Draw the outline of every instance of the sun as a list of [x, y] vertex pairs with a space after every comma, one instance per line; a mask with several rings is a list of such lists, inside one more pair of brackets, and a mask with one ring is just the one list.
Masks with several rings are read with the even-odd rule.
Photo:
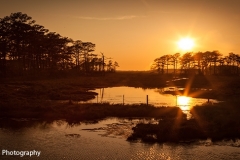
[[194, 46], [194, 40], [191, 38], [185, 37], [187, 38], [182, 38], [178, 41], [177, 45], [178, 43], [178, 46], [180, 49], [185, 51], [192, 50]]

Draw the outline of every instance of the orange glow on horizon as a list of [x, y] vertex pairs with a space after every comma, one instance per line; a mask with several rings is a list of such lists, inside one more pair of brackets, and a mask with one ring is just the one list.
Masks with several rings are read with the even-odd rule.
[[220, 51], [224, 56], [231, 52], [240, 54], [240, 39], [238, 34], [240, 22], [238, 20], [240, 13], [239, 7], [240, 1], [234, 0], [234, 4], [227, 1], [208, 1], [196, 0], [185, 4], [180, 1], [149, 1], [145, 0], [133, 1], [100, 1], [96, 0], [88, 1], [74, 1], [70, 3], [67, 1], [62, 1], [56, 4], [53, 0], [46, 4], [39, 1], [20, 1], [14, 0], [14, 6], [11, 1], [5, 1], [1, 4], [0, 19], [13, 13], [19, 11], [26, 14], [36, 21], [36, 24], [43, 26], [51, 32], [56, 32], [62, 36], [70, 38], [74, 40], [79, 40], [96, 44], [94, 54], [99, 54], [102, 52], [108, 57], [112, 57], [119, 65], [118, 70], [150, 70], [149, 63], [153, 63], [154, 59], [166, 55], [171, 55], [177, 53], [183, 54], [187, 52], [202, 52], [216, 50]]

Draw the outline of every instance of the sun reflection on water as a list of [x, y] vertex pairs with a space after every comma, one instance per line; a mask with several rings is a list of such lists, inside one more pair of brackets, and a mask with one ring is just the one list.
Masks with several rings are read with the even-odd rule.
[[176, 104], [182, 111], [184, 113], [187, 115], [187, 119], [189, 119], [193, 116], [192, 115], [190, 112], [191, 106], [192, 108], [191, 103], [191, 97], [181, 96], [177, 96], [176, 100]]
[[181, 96], [177, 96], [177, 106], [178, 106], [183, 110], [189, 110], [190, 108], [191, 97]]

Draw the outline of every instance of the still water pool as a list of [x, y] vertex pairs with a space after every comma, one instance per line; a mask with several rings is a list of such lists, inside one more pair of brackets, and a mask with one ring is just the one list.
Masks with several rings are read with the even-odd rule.
[[[51, 121], [48, 122], [44, 121], [21, 119], [13, 119], [9, 120], [1, 119], [0, 128], [0, 150], [32, 151], [31, 150], [41, 151], [39, 159], [116, 159], [141, 159], [180, 160], [202, 160], [215, 160], [224, 159], [228, 160], [233, 159], [240, 159], [240, 144], [239, 140], [235, 142], [229, 141], [213, 143], [209, 140], [205, 141], [201, 141], [191, 144], [174, 144], [170, 143], [158, 144], [146, 144], [139, 142], [130, 142], [126, 141], [126, 137], [131, 133], [131, 128], [140, 122], [154, 122], [154, 120], [140, 119], [127, 119], [107, 118], [109, 119], [91, 122], [81, 122], [75, 123], [67, 122], [63, 120]], [[26, 156], [22, 158], [18, 156], [4, 156], [0, 155], [0, 159], [37, 159], [35, 155], [30, 158]]]
[[[93, 91], [98, 93], [98, 96], [91, 100], [87, 101], [88, 104], [89, 102], [96, 103], [101, 103], [108, 102], [106, 103], [135, 104], [145, 104], [147, 103], [153, 105], [157, 107], [162, 106], [177, 106], [181, 108], [183, 110], [190, 110], [192, 106], [198, 105], [202, 105], [202, 104], [207, 102], [208, 100], [209, 99], [199, 98], [195, 98], [184, 96], [175, 95], [169, 94], [165, 94], [162, 92], [165, 88], [146, 89], [130, 87], [122, 86], [124, 87], [118, 87], [104, 88], [93, 90]], [[219, 101], [212, 99], [209, 101], [212, 103], [216, 103]]]

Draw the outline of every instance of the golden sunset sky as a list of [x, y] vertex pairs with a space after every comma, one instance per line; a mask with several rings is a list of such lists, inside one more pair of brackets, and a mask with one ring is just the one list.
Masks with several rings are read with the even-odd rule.
[[118, 62], [120, 67], [117, 70], [149, 70], [152, 62], [156, 58], [166, 54], [173, 54], [177, 52], [183, 53], [187, 52], [178, 48], [177, 44], [179, 40], [184, 37], [191, 37], [194, 41], [196, 46], [191, 50], [195, 52], [200, 51], [204, 52], [207, 51], [219, 50], [224, 56], [231, 52], [240, 54], [240, 0], [0, 0], [0, 18], [8, 16], [12, 13], [17, 12], [25, 13], [32, 17], [39, 24], [50, 30], [52, 32], [56, 32], [63, 36], [82, 41], [96, 43], [96, 48], [95, 53], [100, 54], [101, 51], [108, 57], [112, 57], [112, 60]]

